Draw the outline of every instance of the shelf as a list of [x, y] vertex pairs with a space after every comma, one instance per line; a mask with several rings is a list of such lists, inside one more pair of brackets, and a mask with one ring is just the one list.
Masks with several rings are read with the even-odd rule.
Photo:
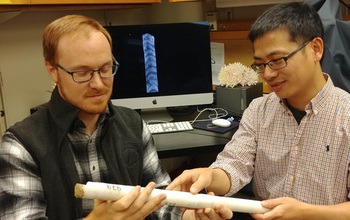
[[[252, 43], [249, 41], [248, 36], [249, 31], [211, 31], [210, 34], [210, 41], [215, 42], [223, 43], [224, 45], [225, 58], [224, 62], [226, 65], [230, 63], [239, 62], [247, 66], [249, 66], [254, 62], [253, 57], [254, 56], [253, 52]], [[263, 93], [269, 93], [273, 90], [261, 79], [258, 80], [263, 83]]]
[[7, 3], [0, 4], [0, 12], [23, 11], [43, 11], [66, 10], [93, 10], [104, 9], [102, 10], [111, 9], [124, 9], [145, 7], [155, 3], [161, 3], [161, 0], [102, 0], [98, 1], [94, 0], [18, 0], [16, 1], [12, 1], [13, 3]]
[[213, 40], [246, 40], [248, 39], [248, 35], [249, 31], [214, 31], [210, 32], [210, 39]]
[[6, 6], [0, 5], [0, 12], [24, 11], [53, 11], [74, 10], [98, 10], [102, 9], [105, 10], [110, 9], [108, 10], [119, 9], [140, 8], [150, 6], [147, 4], [137, 4], [133, 5], [127, 4], [122, 5], [110, 4], [103, 4], [93, 5], [95, 4], [82, 5], [68, 4], [70, 5], [65, 4], [62, 4], [58, 5], [19, 5], [13, 6], [15, 5], [10, 5]]
[[30, 4], [39, 4], [43, 5], [58, 4], [80, 4], [78, 5], [92, 4], [96, 5], [97, 4], [143, 4], [147, 3], [148, 4], [157, 3], [161, 3], [161, 0], [97, 0], [99, 1], [95, 0], [29, 0]]
[[170, 4], [171, 3], [184, 2], [199, 2], [203, 0], [168, 0]]

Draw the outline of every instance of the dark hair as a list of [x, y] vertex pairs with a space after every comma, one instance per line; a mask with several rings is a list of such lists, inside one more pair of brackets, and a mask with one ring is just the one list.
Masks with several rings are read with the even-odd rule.
[[256, 20], [251, 29], [248, 36], [250, 41], [253, 42], [268, 32], [274, 30], [278, 28], [285, 28], [289, 31], [290, 37], [289, 41], [301, 43], [314, 38], [317, 37], [323, 38], [324, 30], [322, 22], [316, 10], [308, 5], [296, 2], [289, 3], [276, 5], [270, 8], [266, 11]]

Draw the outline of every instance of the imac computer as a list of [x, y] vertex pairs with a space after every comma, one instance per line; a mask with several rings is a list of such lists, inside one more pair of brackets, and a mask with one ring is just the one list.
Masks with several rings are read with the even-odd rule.
[[142, 116], [147, 112], [154, 112], [157, 114], [169, 107], [178, 107], [211, 104], [213, 100], [210, 43], [210, 28], [208, 22], [194, 22], [190, 23], [175, 23], [119, 26], [106, 26], [112, 38], [112, 51], [115, 58], [120, 64], [120, 68], [115, 76], [111, 100], [113, 104], [127, 107], [141, 111]]

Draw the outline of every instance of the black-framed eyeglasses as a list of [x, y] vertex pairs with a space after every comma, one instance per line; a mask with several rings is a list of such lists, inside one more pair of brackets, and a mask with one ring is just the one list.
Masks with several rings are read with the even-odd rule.
[[113, 59], [114, 63], [114, 65], [106, 66], [99, 68], [101, 69], [91, 70], [82, 70], [70, 71], [58, 64], [55, 65], [72, 76], [73, 80], [78, 83], [82, 83], [91, 80], [95, 72], [97, 72], [100, 76], [102, 78], [109, 78], [113, 77], [116, 73], [120, 65], [115, 59]]
[[273, 70], [277, 70], [283, 68], [287, 66], [287, 60], [299, 51], [303, 49], [311, 40], [308, 40], [298, 48], [287, 55], [283, 57], [271, 60], [269, 62], [265, 63], [253, 63], [251, 66], [252, 69], [258, 73], [264, 73], [267, 65]]

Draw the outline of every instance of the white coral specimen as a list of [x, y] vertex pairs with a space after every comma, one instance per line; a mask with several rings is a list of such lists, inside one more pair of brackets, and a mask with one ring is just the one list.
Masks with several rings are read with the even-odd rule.
[[238, 62], [235, 62], [235, 63], [223, 66], [220, 71], [219, 74], [218, 78], [220, 82], [221, 85], [226, 87], [230, 87], [232, 88], [239, 84], [243, 86], [248, 86], [255, 85], [258, 81], [258, 74], [252, 69]]

